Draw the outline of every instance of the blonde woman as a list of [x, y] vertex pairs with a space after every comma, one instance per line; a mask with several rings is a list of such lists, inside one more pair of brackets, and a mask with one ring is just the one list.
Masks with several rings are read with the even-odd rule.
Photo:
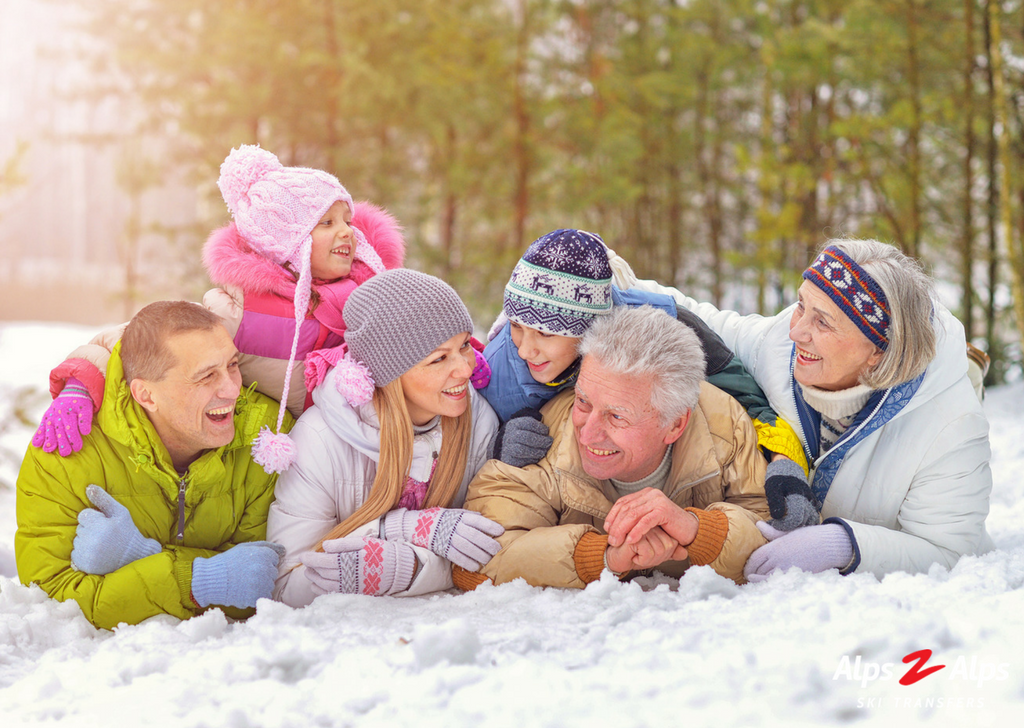
[[313, 403], [290, 433], [298, 451], [295, 463], [280, 477], [268, 522], [268, 538], [285, 547], [274, 596], [293, 607], [308, 604], [318, 595], [332, 592], [408, 596], [451, 588], [451, 563], [475, 570], [497, 552], [501, 527], [481, 515], [460, 509], [469, 481], [486, 460], [487, 446], [499, 423], [492, 410], [468, 383], [476, 361], [470, 342], [473, 321], [456, 292], [442, 280], [410, 270], [398, 269], [378, 275], [352, 293], [345, 307], [347, 352], [313, 392]]

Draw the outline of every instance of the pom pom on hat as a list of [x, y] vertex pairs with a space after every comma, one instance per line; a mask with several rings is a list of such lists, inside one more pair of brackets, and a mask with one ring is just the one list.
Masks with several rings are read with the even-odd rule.
[[374, 383], [370, 370], [362, 363], [347, 356], [339, 360], [335, 368], [335, 387], [346, 399], [353, 406], [359, 406], [372, 401], [374, 390]]
[[251, 145], [244, 145], [231, 151], [220, 167], [220, 177], [217, 184], [230, 211], [237, 209], [240, 201], [248, 195], [252, 186], [270, 173], [282, 170], [283, 166], [274, 154], [257, 146]]
[[[297, 453], [296, 446], [287, 434], [272, 431], [265, 425], [253, 442], [252, 457], [254, 462], [263, 467], [264, 471], [268, 473], [279, 473], [285, 471], [294, 463]], [[284, 404], [280, 408], [284, 410]]]

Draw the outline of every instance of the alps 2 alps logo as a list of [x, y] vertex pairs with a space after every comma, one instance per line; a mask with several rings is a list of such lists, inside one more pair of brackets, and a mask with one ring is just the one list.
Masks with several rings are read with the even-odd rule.
[[960, 679], [976, 683], [979, 688], [986, 682], [1007, 680], [1009, 676], [1009, 663], [999, 663], [980, 660], [976, 657], [959, 656], [952, 665], [942, 664], [932, 664], [932, 649], [923, 649], [908, 654], [901, 659], [908, 667], [904, 668], [893, 663], [880, 663], [865, 661], [858, 654], [853, 661], [849, 656], [843, 656], [832, 680], [843, 679], [860, 682], [862, 687], [866, 687], [870, 682], [891, 680], [898, 674], [902, 673], [898, 680], [900, 685], [909, 686], [931, 676], [945, 675], [950, 681]]

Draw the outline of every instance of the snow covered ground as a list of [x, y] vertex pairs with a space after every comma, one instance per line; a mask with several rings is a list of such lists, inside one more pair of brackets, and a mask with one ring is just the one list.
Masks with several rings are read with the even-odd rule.
[[[738, 587], [705, 568], [691, 569], [680, 582], [625, 584], [603, 579], [581, 592], [536, 589], [521, 583], [407, 600], [353, 596], [323, 597], [302, 611], [267, 601], [247, 623], [229, 623], [219, 611], [185, 622], [159, 619], [109, 632], [93, 629], [73, 603], [58, 603], [16, 580], [12, 553], [16, 467], [47, 399], [42, 395], [49, 367], [90, 334], [89, 328], [11, 323], [0, 328], [0, 725], [137, 726], [540, 726], [742, 726], [858, 724], [965, 726], [1010, 725], [1024, 710], [1024, 428], [1024, 384], [990, 390], [986, 404], [992, 427], [994, 489], [988, 527], [999, 550], [926, 575], [856, 576], [784, 574], [758, 585]], [[946, 666], [910, 686], [898, 683], [911, 667], [903, 657], [922, 650], [933, 651], [923, 668]]]

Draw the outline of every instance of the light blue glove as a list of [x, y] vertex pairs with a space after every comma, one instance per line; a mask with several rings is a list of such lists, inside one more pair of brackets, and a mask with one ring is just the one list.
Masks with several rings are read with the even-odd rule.
[[278, 564], [285, 551], [284, 546], [266, 541], [239, 543], [228, 550], [208, 558], [198, 558], [193, 561], [191, 594], [195, 602], [203, 608], [212, 604], [242, 608], [255, 607], [258, 599], [271, 597], [278, 570]]
[[88, 508], [80, 512], [71, 555], [71, 563], [77, 570], [94, 575], [106, 575], [136, 560], [159, 553], [162, 549], [160, 543], [153, 539], [143, 537], [134, 523], [129, 511], [101, 487], [91, 483], [86, 489], [86, 494], [90, 501], [98, 510]]
[[854, 557], [854, 550], [850, 536], [844, 527], [835, 523], [807, 526], [787, 532], [774, 528], [766, 522], [760, 520], [755, 526], [770, 542], [753, 551], [744, 568], [744, 576], [751, 582], [765, 581], [774, 570], [785, 571], [794, 566], [804, 571], [817, 573], [833, 568], [843, 570], [850, 565]]

